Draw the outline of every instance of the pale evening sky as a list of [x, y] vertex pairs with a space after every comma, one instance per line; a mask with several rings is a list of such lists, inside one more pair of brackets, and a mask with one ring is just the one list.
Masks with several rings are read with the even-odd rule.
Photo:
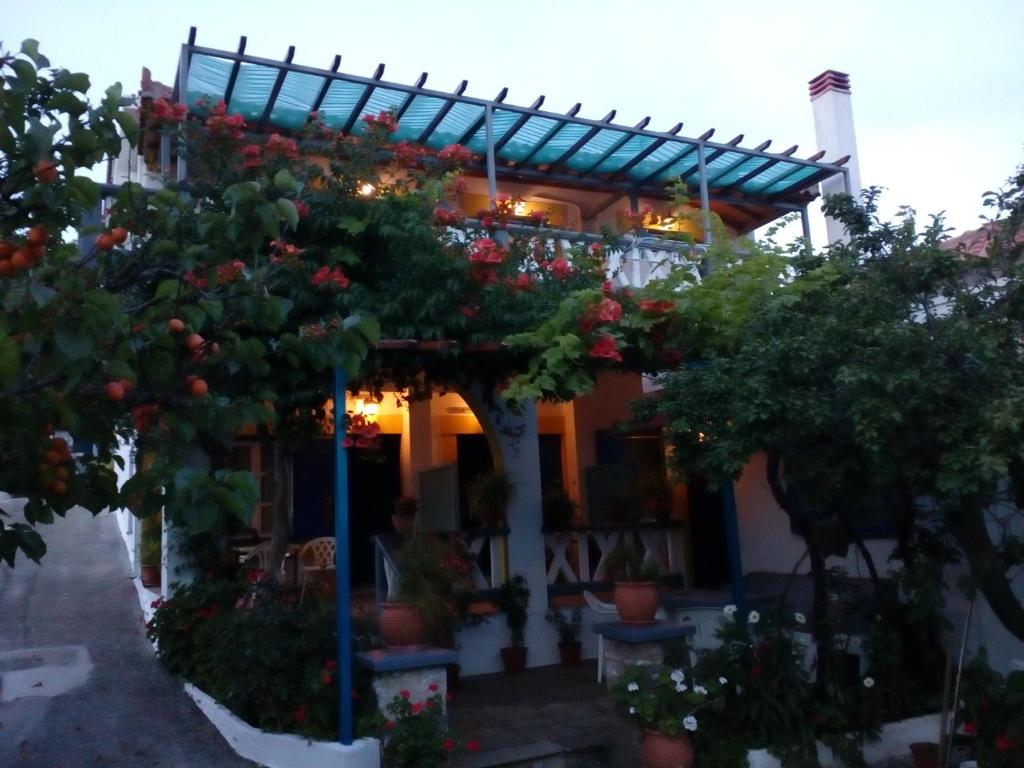
[[[327, 68], [336, 52], [342, 54], [342, 70], [367, 75], [384, 61], [386, 80], [411, 83], [423, 70], [431, 73], [426, 85], [448, 91], [466, 77], [469, 95], [490, 98], [507, 85], [508, 103], [528, 105], [541, 93], [547, 97], [544, 108], [561, 113], [580, 100], [583, 116], [597, 119], [617, 108], [616, 122], [631, 125], [647, 114], [655, 131], [684, 121], [683, 135], [696, 136], [713, 126], [720, 141], [745, 133], [744, 147], [772, 138], [774, 151], [799, 143], [802, 158], [817, 150], [806, 82], [827, 67], [850, 73], [862, 182], [887, 187], [887, 211], [907, 203], [923, 214], [946, 210], [948, 223], [958, 231], [977, 227], [983, 191], [1001, 186], [1024, 157], [1024, 3], [1019, 0], [863, 0], [857, 3], [795, 0], [670, 1], [524, 0], [514, 3], [393, 1], [389, 2], [225, 2], [181, 0], [170, 2], [0, 0], [0, 41], [15, 50], [23, 37], [36, 37], [53, 64], [91, 74], [95, 94], [117, 79], [134, 93], [144, 64], [158, 80], [173, 82], [178, 53], [191, 25], [198, 26], [198, 44], [234, 50], [240, 35], [248, 35], [248, 54], [282, 59], [288, 45], [296, 45], [296, 63]], [[815, 222], [816, 243], [824, 238]]]

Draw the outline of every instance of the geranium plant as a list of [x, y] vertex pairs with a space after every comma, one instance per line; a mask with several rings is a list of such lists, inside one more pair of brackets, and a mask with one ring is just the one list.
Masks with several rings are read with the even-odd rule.
[[422, 701], [413, 701], [409, 691], [403, 690], [386, 706], [388, 717], [380, 720], [379, 734], [383, 747], [383, 765], [387, 768], [446, 768], [455, 756], [463, 751], [474, 752], [479, 751], [479, 744], [472, 740], [462, 743], [453, 730], [446, 725], [444, 714], [444, 700], [436, 684], [431, 684], [430, 689], [433, 693]]
[[960, 706], [957, 712], [957, 721], [964, 733], [974, 738], [974, 749], [980, 765], [990, 768], [1015, 768], [1019, 766], [1024, 749], [1024, 671], [1014, 671], [1004, 677], [990, 668], [983, 654], [971, 663], [964, 673]]
[[620, 709], [644, 728], [656, 730], [668, 736], [676, 736], [697, 731], [700, 723], [697, 713], [714, 703], [723, 684], [717, 680], [701, 682], [687, 675], [683, 668], [671, 669], [663, 666], [637, 665], [628, 666], [613, 688], [613, 696]]

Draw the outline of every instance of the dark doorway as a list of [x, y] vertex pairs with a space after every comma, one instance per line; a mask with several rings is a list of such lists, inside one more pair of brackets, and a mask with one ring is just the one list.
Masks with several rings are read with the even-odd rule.
[[554, 491], [564, 491], [564, 484], [562, 454], [562, 434], [540, 434], [539, 440], [540, 474], [542, 492]]
[[[401, 489], [400, 462], [400, 435], [380, 435], [378, 448], [372, 451], [348, 450], [349, 497], [350, 575], [353, 586], [373, 585], [374, 577], [374, 553], [370, 538], [374, 535], [391, 531], [390, 516], [391, 508]], [[318, 536], [334, 536], [333, 492], [334, 482], [334, 465], [332, 441], [328, 439], [314, 440], [295, 453], [293, 479], [293, 540], [304, 541]]]
[[484, 434], [458, 434], [456, 438], [456, 452], [458, 472], [459, 505], [460, 515], [460, 527], [465, 528], [479, 526], [478, 522], [470, 518], [468, 508], [468, 488], [480, 477], [494, 470], [494, 463], [489, 444]]
[[710, 487], [701, 479], [695, 478], [688, 484], [688, 507], [692, 545], [694, 577], [694, 587], [702, 589], [717, 589], [729, 581], [729, 559], [723, 508], [720, 494], [717, 487]]

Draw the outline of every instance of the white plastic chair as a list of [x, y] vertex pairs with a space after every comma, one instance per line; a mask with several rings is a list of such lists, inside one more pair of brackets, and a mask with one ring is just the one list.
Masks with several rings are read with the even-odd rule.
[[[584, 590], [582, 594], [589, 608], [597, 613], [618, 619], [618, 612], [616, 606], [612, 603], [608, 603], [600, 600], [590, 591]], [[604, 640], [603, 635], [598, 635], [598, 655], [597, 678], [598, 683], [602, 682], [603, 678], [604, 664]]]
[[239, 563], [243, 565], [251, 562], [250, 567], [255, 567], [265, 571], [269, 557], [271, 545], [271, 541], [265, 541], [251, 548], [245, 553], [239, 555]]
[[301, 584], [300, 603], [304, 601], [304, 596], [310, 576], [315, 573], [322, 573], [335, 570], [336, 541], [334, 537], [321, 537], [310, 540], [303, 546], [298, 555], [297, 560], [299, 571], [299, 579]]

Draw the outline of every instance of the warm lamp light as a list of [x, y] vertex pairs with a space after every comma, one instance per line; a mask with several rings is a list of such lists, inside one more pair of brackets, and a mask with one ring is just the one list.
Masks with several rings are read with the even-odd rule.
[[359, 186], [359, 194], [362, 196], [372, 196], [376, 190], [373, 184], [367, 183], [361, 183]]

